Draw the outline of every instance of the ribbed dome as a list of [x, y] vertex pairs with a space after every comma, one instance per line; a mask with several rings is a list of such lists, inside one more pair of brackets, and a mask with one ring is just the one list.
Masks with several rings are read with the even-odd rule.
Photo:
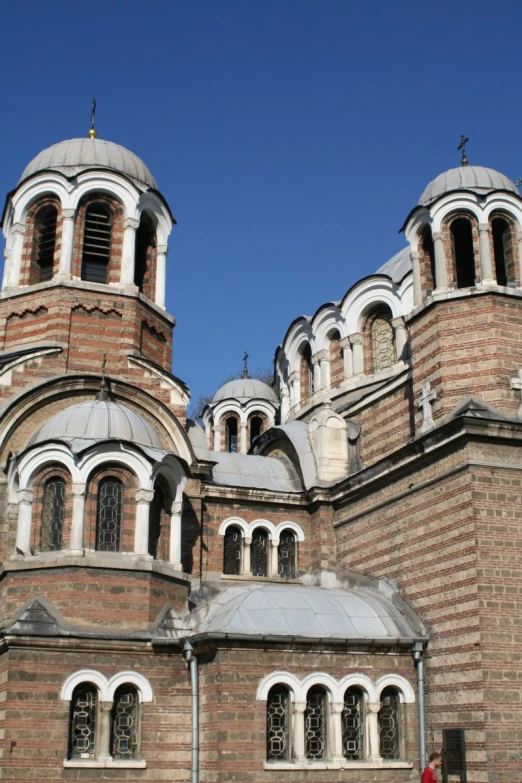
[[239, 378], [225, 383], [215, 394], [212, 401], [214, 403], [229, 399], [235, 399], [244, 400], [253, 398], [267, 400], [278, 405], [278, 399], [273, 389], [265, 383], [259, 380], [248, 378]]
[[26, 167], [19, 182], [41, 171], [50, 170], [61, 172], [68, 177], [73, 177], [85, 170], [95, 168], [110, 169], [124, 174], [140, 187], [157, 189], [156, 181], [147, 167], [140, 158], [124, 147], [109, 141], [98, 139], [79, 138], [62, 141], [49, 147], [40, 152]]
[[429, 183], [419, 199], [419, 205], [426, 206], [445, 194], [462, 189], [474, 192], [481, 195], [497, 190], [511, 191], [519, 196], [518, 187], [506, 176], [495, 170], [480, 166], [461, 166], [442, 173]]
[[67, 407], [49, 419], [33, 436], [29, 445], [45, 442], [51, 440], [61, 440], [77, 446], [111, 439], [127, 441], [141, 446], [158, 449], [163, 449], [159, 437], [151, 425], [139, 415], [127, 407], [113, 401], [92, 400]]

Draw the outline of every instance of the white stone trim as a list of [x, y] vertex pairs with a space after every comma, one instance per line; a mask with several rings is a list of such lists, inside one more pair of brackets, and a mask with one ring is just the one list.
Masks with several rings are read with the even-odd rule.
[[15, 473], [18, 472], [18, 477], [19, 489], [31, 488], [35, 478], [42, 469], [49, 465], [58, 465], [66, 470], [71, 475], [72, 483], [84, 483], [81, 472], [75, 463], [73, 455], [67, 446], [55, 443], [52, 443], [44, 445], [25, 454], [21, 459], [17, 467], [17, 471], [13, 471], [10, 484], [14, 481]]
[[83, 683], [90, 683], [96, 686], [99, 692], [100, 701], [108, 701], [112, 700], [108, 694], [108, 690], [109, 682], [105, 676], [100, 671], [89, 669], [83, 669], [69, 676], [64, 683], [61, 690], [60, 699], [64, 701], [71, 701], [74, 689], [79, 685]]
[[271, 541], [279, 541], [281, 531], [285, 529], [292, 529], [296, 534], [298, 541], [304, 541], [305, 537], [303, 531], [297, 523], [288, 520], [280, 523], [276, 526], [270, 521], [260, 518], [248, 523], [240, 517], [227, 517], [221, 524], [218, 530], [218, 535], [224, 536], [226, 531], [229, 526], [234, 525], [238, 526], [242, 531], [244, 536], [251, 537], [255, 529], [262, 526], [267, 532]]
[[305, 536], [301, 528], [297, 523], [290, 521], [285, 521], [278, 524], [275, 529], [275, 537], [279, 542], [280, 538], [281, 532], [286, 529], [290, 529], [296, 533], [297, 541], [301, 542], [305, 540]]
[[347, 689], [355, 686], [361, 689], [369, 702], [375, 702], [379, 700], [377, 694], [376, 688], [369, 677], [362, 673], [352, 673], [342, 678], [338, 683], [338, 701], [344, 701], [344, 695]]
[[96, 444], [79, 460], [78, 465], [80, 473], [79, 482], [88, 483], [94, 470], [107, 463], [117, 464], [130, 470], [136, 477], [140, 486], [146, 489], [152, 489], [151, 472], [151, 466], [149, 461], [139, 453], [127, 447], [123, 447], [120, 449], [114, 449], [114, 443], [108, 443]]
[[415, 694], [412, 687], [408, 681], [400, 675], [394, 674], [389, 674], [381, 677], [377, 680], [376, 687], [376, 692], [377, 696], [376, 701], [379, 701], [383, 689], [390, 686], [394, 687], [399, 691], [400, 701], [402, 703], [415, 703]]
[[108, 683], [108, 700], [113, 702], [115, 691], [122, 685], [129, 684], [135, 686], [138, 692], [140, 703], [153, 702], [153, 693], [149, 681], [142, 675], [136, 672], [130, 671], [124, 671], [112, 676]]
[[301, 682], [297, 677], [289, 672], [279, 671], [268, 675], [259, 683], [256, 695], [256, 701], [266, 701], [269, 692], [274, 685], [284, 685], [288, 687], [292, 703], [296, 700], [296, 694], [300, 694]]
[[242, 519], [238, 517], [230, 517], [222, 522], [218, 530], [218, 535], [224, 536], [227, 528], [233, 525], [238, 526], [241, 530], [244, 536], [249, 536], [248, 528], [248, 524]]
[[315, 686], [323, 686], [329, 695], [331, 703], [332, 702], [340, 701], [337, 697], [338, 693], [338, 684], [334, 677], [324, 672], [320, 672], [307, 675], [302, 679], [299, 694], [299, 701], [306, 702], [306, 699], [309, 689]]

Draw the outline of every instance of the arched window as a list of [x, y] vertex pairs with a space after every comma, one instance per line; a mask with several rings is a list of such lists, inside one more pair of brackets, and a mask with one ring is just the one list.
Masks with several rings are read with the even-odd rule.
[[476, 285], [475, 263], [473, 241], [472, 226], [470, 220], [466, 218], [457, 218], [451, 224], [451, 231], [453, 256], [456, 284], [457, 288], [471, 287]]
[[134, 282], [141, 292], [143, 292], [147, 274], [151, 272], [150, 266], [155, 245], [155, 231], [153, 223], [151, 219], [146, 213], [142, 213], [139, 226], [136, 233], [135, 254], [135, 267]]
[[65, 503], [65, 481], [60, 477], [51, 477], [44, 485], [42, 508], [41, 535], [41, 551], [45, 552], [61, 550], [63, 545], [63, 534]]
[[300, 366], [300, 384], [301, 404], [305, 404], [314, 393], [314, 385], [313, 368], [310, 345], [307, 342], [301, 353]]
[[391, 314], [387, 308], [383, 307], [374, 313], [371, 322], [371, 347], [373, 372], [378, 372], [392, 367], [395, 362], [395, 348], [393, 328], [391, 322]]
[[398, 759], [400, 756], [400, 740], [399, 707], [400, 702], [398, 693], [395, 687], [387, 687], [381, 692], [380, 707], [378, 715], [378, 720], [380, 743], [380, 754], [383, 759]]
[[226, 449], [228, 452], [235, 453], [238, 451], [238, 421], [236, 416], [229, 416], [226, 420], [225, 424], [226, 428]]
[[421, 281], [423, 295], [427, 296], [432, 293], [436, 286], [435, 261], [434, 244], [431, 229], [427, 226], [422, 234], [421, 249], [422, 253], [421, 270]]
[[43, 282], [51, 280], [53, 276], [53, 265], [56, 239], [57, 217], [57, 208], [52, 205], [48, 205], [39, 210], [35, 218], [35, 253], [34, 257], [37, 270], [37, 282]]
[[169, 495], [168, 489], [162, 477], [158, 477], [154, 487], [154, 496], [150, 505], [149, 518], [149, 531], [148, 554], [156, 558], [160, 557], [160, 541], [162, 533], [162, 517], [168, 513], [167, 507]]
[[330, 374], [330, 387], [333, 388], [338, 387], [344, 379], [343, 353], [340, 342], [341, 338], [339, 331], [335, 329], [329, 336], [329, 352]]
[[139, 704], [137, 691], [133, 686], [123, 685], [116, 690], [111, 714], [111, 753], [113, 758], [123, 760], [136, 759], [138, 754], [138, 742], [139, 718], [138, 714]]
[[296, 574], [296, 536], [293, 530], [289, 529], [284, 529], [280, 534], [278, 550], [278, 573], [281, 578], [295, 578]]
[[93, 759], [96, 755], [96, 744], [97, 691], [96, 687], [89, 683], [82, 683], [75, 688], [71, 701], [69, 728], [69, 751], [68, 755], [70, 759]]
[[242, 536], [240, 528], [234, 525], [230, 525], [225, 531], [224, 540], [224, 552], [223, 573], [230, 575], [240, 575], [242, 542]]
[[268, 533], [262, 528], [256, 528], [253, 533], [251, 547], [251, 572], [253, 576], [264, 577], [268, 575]]
[[255, 439], [260, 436], [263, 430], [263, 418], [258, 415], [253, 415], [250, 420], [250, 445], [252, 445]]
[[111, 213], [108, 207], [100, 203], [96, 202], [87, 206], [85, 217], [82, 258], [81, 279], [86, 281], [107, 284], [107, 275], [111, 249]]
[[280, 685], [276, 685], [271, 688], [268, 694], [267, 701], [267, 760], [286, 761], [290, 760], [289, 745], [289, 709], [290, 701], [288, 689], [284, 686]]
[[96, 530], [96, 550], [118, 552], [121, 547], [121, 537], [123, 494], [123, 483], [117, 479], [110, 477], [101, 480], [98, 487]]
[[305, 741], [306, 757], [309, 759], [322, 759], [326, 758], [327, 752], [327, 700], [325, 690], [319, 686], [314, 686], [308, 692], [306, 701], [305, 718]]
[[344, 705], [342, 715], [342, 738], [343, 756], [348, 759], [360, 759], [364, 757], [363, 736], [363, 709], [364, 701], [362, 691], [357, 687], [351, 687], [346, 690], [344, 698]]
[[502, 217], [496, 215], [491, 222], [496, 278], [498, 285], [514, 287], [517, 285], [517, 267], [515, 251], [516, 243], [514, 233], [512, 227], [508, 221]]

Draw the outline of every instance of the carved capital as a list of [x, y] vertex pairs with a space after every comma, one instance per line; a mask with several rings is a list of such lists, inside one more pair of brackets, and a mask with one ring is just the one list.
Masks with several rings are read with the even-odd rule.
[[343, 350], [351, 347], [350, 338], [347, 336], [343, 337], [342, 337], [340, 341], [340, 345]]
[[124, 229], [130, 229], [134, 230], [134, 231], [138, 229], [140, 224], [139, 222], [140, 221], [130, 217], [127, 217], [124, 221]]
[[485, 232], [489, 233], [490, 229], [490, 227], [489, 223], [479, 223], [478, 226], [479, 232]]
[[405, 322], [404, 317], [400, 316], [391, 320], [391, 324], [394, 329], [401, 328], [405, 328]]
[[72, 486], [72, 494], [75, 496], [81, 496], [85, 494], [86, 484], [84, 483], [73, 483]]
[[18, 502], [23, 503], [32, 504], [34, 497], [34, 492], [29, 489], [22, 489], [17, 491]]
[[329, 355], [329, 351], [326, 349], [322, 349], [315, 354], [315, 355], [319, 361], [320, 362], [324, 361], [329, 360], [330, 356]]
[[154, 491], [142, 488], [141, 488], [136, 491], [135, 498], [137, 503], [144, 502], [149, 503], [153, 501], [154, 495]]
[[277, 548], [279, 545], [279, 541], [275, 539], [272, 539], [270, 542], [273, 548]]
[[74, 209], [63, 209], [61, 213], [61, 216], [62, 220], [74, 220], [76, 214], [76, 210]]
[[442, 232], [434, 232], [433, 231], [432, 236], [434, 242], [439, 241], [443, 241], [443, 236]]
[[13, 234], [21, 235], [25, 235], [26, 227], [24, 223], [17, 222], [19, 223], [13, 223], [11, 230]]
[[344, 702], [332, 702], [331, 705], [331, 713], [334, 714], [340, 714], [343, 712], [344, 706]]
[[417, 251], [411, 251], [410, 253], [412, 260], [416, 260], [420, 259], [421, 255], [421, 253]]
[[181, 501], [174, 501], [171, 506], [171, 515], [181, 515], [182, 511], [182, 507], [183, 505]]
[[294, 712], [299, 713], [304, 713], [306, 709], [306, 702], [296, 702], [298, 701], [294, 702]]
[[361, 333], [356, 333], [354, 334], [349, 336], [349, 339], [352, 346], [355, 345], [362, 345], [363, 339], [363, 337]]
[[243, 539], [243, 543], [246, 545], [251, 545], [252, 541], [252, 537], [250, 536], [244, 536]]
[[368, 702], [366, 706], [367, 712], [377, 714], [380, 710], [381, 706], [380, 702]]
[[166, 245], [157, 245], [157, 254], [165, 255], [166, 256], [168, 252], [168, 246]]

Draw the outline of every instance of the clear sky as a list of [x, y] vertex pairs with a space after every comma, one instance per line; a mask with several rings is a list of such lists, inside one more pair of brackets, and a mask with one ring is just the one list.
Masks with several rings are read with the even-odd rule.
[[339, 299], [357, 279], [374, 271], [405, 244], [398, 230], [429, 180], [460, 162], [457, 147], [461, 132], [469, 135], [469, 162], [494, 167], [515, 179], [522, 175], [520, 66], [522, 15], [521, 0], [415, 2], [407, 0], [115, 0], [102, 3], [29, 0], [0, 4], [0, 64], [1, 68], [0, 183], [4, 193], [13, 188], [26, 163], [43, 148], [63, 139], [87, 135], [92, 97], [96, 96], [98, 137], [121, 143], [142, 157], [153, 173], [178, 222], [171, 236], [168, 264], [168, 309], [176, 318], [173, 372], [190, 385], [194, 395], [213, 392], [225, 376], [240, 369], [243, 352], [249, 350], [251, 368], [268, 366], [291, 321], [300, 314], [312, 314], [324, 302]]

